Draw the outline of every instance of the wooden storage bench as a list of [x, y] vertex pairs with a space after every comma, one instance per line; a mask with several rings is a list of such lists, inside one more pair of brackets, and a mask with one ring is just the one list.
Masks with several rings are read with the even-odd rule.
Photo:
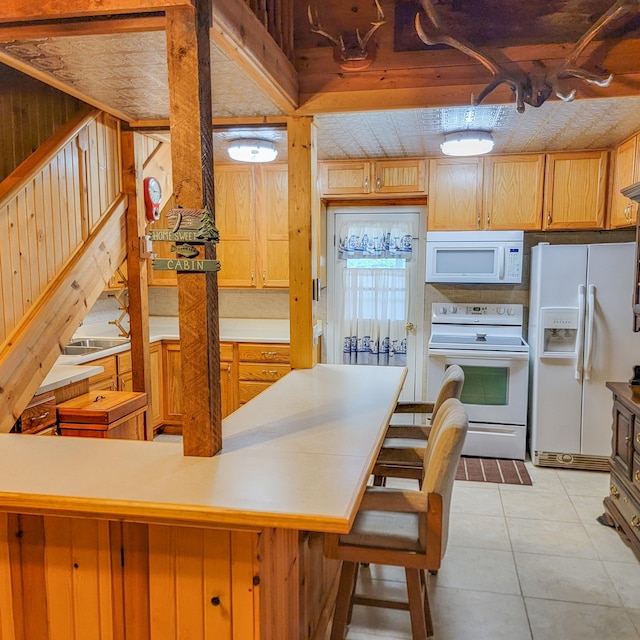
[[144, 439], [144, 430], [145, 412], [147, 408], [147, 393], [137, 392], [100, 390], [84, 394], [61, 404], [57, 408], [60, 435], [66, 436], [76, 436], [100, 438]]

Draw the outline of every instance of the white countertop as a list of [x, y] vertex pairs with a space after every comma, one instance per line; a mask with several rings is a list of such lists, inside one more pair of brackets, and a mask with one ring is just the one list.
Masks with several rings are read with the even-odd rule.
[[[252, 342], [289, 343], [289, 319], [279, 319], [220, 318], [219, 323], [220, 340], [230, 342]], [[37, 393], [43, 393], [66, 385], [98, 373], [102, 370], [82, 375], [84, 371], [76, 371], [72, 365], [88, 364], [97, 359], [126, 351], [131, 347], [127, 344], [85, 355], [61, 355], [43, 383]], [[150, 316], [149, 322], [150, 342], [162, 340], [179, 340], [179, 318], [174, 316]], [[105, 338], [121, 336], [119, 329], [114, 325], [106, 321], [81, 325], [73, 337], [84, 337]], [[81, 374], [80, 378], [74, 377]]]
[[223, 420], [223, 450], [211, 458], [184, 457], [181, 443], [62, 437], [26, 437], [22, 435], [0, 434], [0, 509], [25, 513], [73, 514], [140, 521], [250, 527], [274, 527], [342, 533], [350, 529], [406, 374], [405, 368], [343, 365], [318, 365], [312, 369], [293, 371]]

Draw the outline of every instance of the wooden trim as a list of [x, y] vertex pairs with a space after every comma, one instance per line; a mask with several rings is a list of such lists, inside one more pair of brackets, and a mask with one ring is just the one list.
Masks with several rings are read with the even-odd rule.
[[136, 13], [150, 13], [165, 10], [172, 7], [178, 7], [193, 6], [195, 0], [154, 0], [150, 2], [141, 2], [141, 0], [92, 0], [51, 0], [45, 3], [35, 3], [31, 0], [4, 0], [0, 7], [0, 22], [18, 22], [51, 19], [86, 17]]
[[0, 207], [4, 206], [5, 202], [16, 195], [25, 183], [33, 179], [35, 175], [51, 162], [64, 147], [79, 134], [83, 128], [96, 119], [99, 111], [83, 109], [71, 118], [68, 123], [57, 131], [33, 153], [26, 159], [10, 174], [0, 184]]
[[[145, 234], [144, 207], [141, 195], [138, 191], [138, 177], [143, 175], [143, 162], [140, 135], [132, 132], [125, 132], [121, 134], [122, 154], [122, 175], [123, 193], [127, 194], [129, 204], [126, 218], [127, 236], [127, 265], [131, 345], [132, 381], [132, 391], [145, 392], [150, 399], [151, 392], [148, 294], [148, 259], [142, 254], [141, 243]], [[145, 439], [153, 440], [152, 400], [150, 400], [145, 415]]]
[[224, 53], [237, 63], [249, 76], [275, 103], [286, 114], [291, 114], [298, 107], [298, 75], [296, 69], [247, 4], [241, 0], [213, 0], [212, 26], [210, 32], [211, 40]]
[[0, 432], [8, 432], [31, 399], [89, 309], [97, 299], [115, 270], [124, 260], [126, 249], [124, 224], [127, 201], [126, 196], [121, 195], [102, 220], [93, 234], [60, 274], [48, 284], [38, 301], [20, 321], [0, 349]]
[[318, 201], [317, 195], [315, 127], [311, 118], [291, 118], [288, 127], [288, 143], [289, 171], [288, 180], [289, 202], [289, 287], [291, 368], [311, 368], [316, 364], [313, 346], [313, 333], [314, 319], [311, 281], [314, 275], [312, 258], [314, 237], [313, 203]]
[[22, 40], [90, 35], [107, 35], [136, 32], [135, 33], [158, 31], [163, 31], [165, 27], [165, 19], [163, 15], [153, 16], [140, 15], [134, 18], [126, 18], [110, 20], [90, 20], [77, 22], [63, 21], [49, 23], [27, 24], [12, 24], [5, 26], [0, 25], [0, 42], [10, 42], [14, 40]]
[[42, 71], [0, 51], [0, 62], [46, 84], [80, 100], [97, 109], [105, 112], [117, 118], [126, 122], [130, 119], [129, 115], [104, 103], [96, 100], [76, 89], [70, 85], [57, 79], [50, 74]]

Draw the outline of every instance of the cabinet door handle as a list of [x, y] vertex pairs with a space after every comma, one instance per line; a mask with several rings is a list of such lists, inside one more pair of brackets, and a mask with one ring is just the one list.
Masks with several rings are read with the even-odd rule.
[[278, 371], [274, 370], [267, 370], [263, 369], [262, 372], [264, 374], [277, 375], [278, 373]]
[[231, 379], [231, 364], [229, 364], [227, 368], [227, 371], [228, 379]]
[[630, 522], [631, 526], [638, 530], [640, 530], [640, 517], [636, 515], [634, 515], [631, 520]]
[[33, 422], [46, 418], [49, 414], [51, 412], [47, 411], [42, 414], [36, 417], [34, 417], [30, 420]]
[[379, 192], [381, 189], [382, 185], [382, 181], [381, 177], [378, 176], [376, 182], [376, 190]]
[[632, 438], [631, 436], [627, 436], [625, 439], [625, 444], [628, 446], [626, 447], [631, 447], [632, 445]]
[[480, 229], [481, 229], [481, 217], [479, 213], [477, 216], [477, 228]]
[[547, 227], [548, 229], [551, 225], [552, 219], [551, 213], [549, 212], [548, 212], [547, 217]]
[[369, 178], [365, 176], [364, 181], [364, 192], [367, 193], [369, 192]]
[[263, 270], [262, 279], [263, 285], [266, 285], [266, 270]]
[[490, 228], [490, 213], [487, 213], [487, 228]]
[[251, 285], [252, 287], [255, 286], [255, 273], [252, 269], [251, 274]]
[[276, 356], [278, 352], [272, 351], [261, 351], [261, 355], [266, 356]]

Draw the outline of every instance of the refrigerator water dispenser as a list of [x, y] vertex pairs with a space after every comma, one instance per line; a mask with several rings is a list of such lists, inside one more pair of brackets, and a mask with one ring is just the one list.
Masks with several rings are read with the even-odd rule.
[[574, 357], [577, 353], [577, 349], [579, 329], [579, 310], [575, 308], [541, 308], [540, 313], [541, 348], [540, 357]]

